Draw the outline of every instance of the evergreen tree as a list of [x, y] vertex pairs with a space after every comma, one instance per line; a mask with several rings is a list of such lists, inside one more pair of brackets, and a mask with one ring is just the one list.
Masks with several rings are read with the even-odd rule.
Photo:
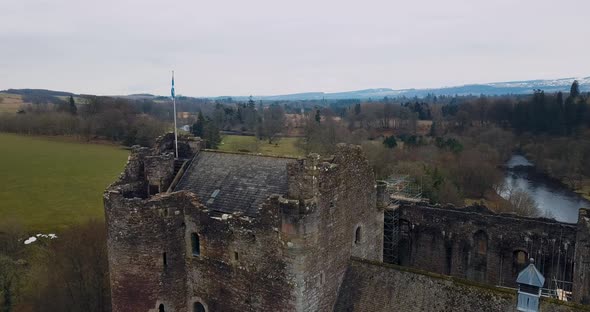
[[551, 123], [552, 125], [552, 133], [558, 135], [565, 135], [567, 127], [566, 125], [564, 105], [563, 96], [562, 92], [558, 92], [557, 94], [550, 114], [553, 116], [555, 122]]
[[191, 129], [192, 134], [195, 136], [203, 138], [204, 137], [204, 133], [205, 121], [203, 114], [200, 112], [199, 112], [197, 120], [192, 126]]
[[579, 84], [577, 80], [574, 80], [574, 81], [571, 86], [570, 91], [570, 97], [576, 98], [580, 95]]
[[204, 138], [206, 141], [207, 148], [216, 149], [217, 149], [219, 145], [221, 142], [221, 138], [220, 131], [217, 125], [209, 118], [208, 117], [205, 121], [204, 130], [203, 128]]
[[317, 123], [320, 123], [321, 119], [320, 110], [318, 109], [316, 110], [315, 119]]
[[355, 103], [354, 112], [355, 110], [355, 115], [359, 115], [361, 111], [361, 105], [362, 104], [358, 103], [356, 105]]
[[387, 136], [383, 142], [384, 145], [389, 148], [394, 148], [398, 145], [397, 144], [396, 140], [394, 136], [389, 136], [388, 138]]
[[73, 115], [76, 115], [77, 113], [77, 109], [73, 96], [70, 96], [69, 99], [69, 103], [68, 112]]
[[253, 110], [255, 109], [255, 103], [252, 96], [250, 96], [248, 102], [248, 108], [249, 108]]
[[433, 121], [431, 125], [430, 130], [429, 136], [432, 137], [436, 137], [437, 131], [436, 126], [437, 128], [437, 125], [435, 121]]
[[570, 96], [566, 99], [565, 104], [564, 110], [565, 116], [566, 134], [569, 135], [573, 133], [573, 131], [576, 127], [577, 115], [576, 117], [577, 109], [575, 101], [575, 98], [571, 96], [571, 93]]

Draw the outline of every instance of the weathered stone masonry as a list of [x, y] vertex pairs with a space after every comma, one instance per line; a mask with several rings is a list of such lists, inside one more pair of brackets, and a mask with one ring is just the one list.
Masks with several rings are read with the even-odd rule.
[[[383, 235], [383, 213], [376, 207], [373, 174], [359, 147], [341, 145], [333, 157], [325, 160], [314, 154], [306, 159], [294, 159], [220, 153], [200, 150], [198, 142], [179, 142], [187, 160], [181, 171], [182, 178], [174, 177], [174, 160], [165, 137], [154, 150], [135, 148], [122, 177], [105, 192], [105, 211], [107, 216], [109, 261], [114, 311], [204, 311], [328, 311], [334, 308], [340, 286], [352, 255], [380, 261]], [[172, 187], [172, 192], [161, 192]]]
[[[474, 311], [483, 312], [516, 312], [516, 291], [494, 287], [464, 279], [440, 275], [428, 272], [393, 265], [378, 263], [360, 259], [352, 259], [334, 311], [343, 312], [390, 312], [394, 311], [413, 312], [431, 311], [450, 312], [470, 312]], [[541, 298], [540, 312], [590, 311], [590, 307], [576, 304], [562, 302], [555, 299]]]
[[[382, 184], [375, 185], [374, 175], [359, 146], [339, 145], [334, 155], [327, 158], [312, 154], [303, 159], [286, 158], [215, 152], [201, 149], [202, 141], [194, 138], [183, 138], [179, 143], [179, 159], [174, 158], [172, 135], [159, 139], [155, 149], [134, 148], [123, 174], [104, 194], [113, 311], [206, 311], [450, 311], [460, 306], [460, 311], [469, 311], [485, 305], [487, 311], [509, 311], [516, 299], [496, 291], [483, 292], [464, 283], [457, 285], [438, 275], [420, 274], [381, 264], [383, 252], [385, 198]], [[498, 274], [505, 265], [495, 257], [505, 252], [507, 257], [516, 250], [536, 250], [523, 243], [560, 234], [559, 246], [567, 246], [577, 269], [588, 263], [589, 221], [584, 209], [578, 225], [562, 224], [546, 220], [494, 215], [484, 211], [457, 211], [428, 206], [398, 207], [406, 242], [401, 242], [400, 260], [403, 264], [494, 284], [500, 279], [514, 281], [509, 272]], [[584, 289], [574, 294], [579, 302], [588, 301], [589, 275], [586, 268], [583, 274], [574, 274], [574, 289]], [[580, 307], [545, 303], [546, 311], [570, 311]]]
[[549, 288], [553, 278], [567, 282], [558, 286], [573, 291], [575, 302], [588, 303], [589, 290], [588, 283], [588, 265], [583, 262], [589, 260], [587, 210], [581, 208], [579, 224], [569, 224], [541, 218], [525, 218], [510, 214], [496, 214], [483, 207], [470, 207], [461, 209], [420, 204], [403, 204], [385, 213], [397, 213], [399, 217], [399, 235], [397, 264], [413, 267], [432, 272], [465, 278], [493, 285], [515, 287], [516, 276], [528, 263], [528, 258], [534, 258], [537, 268], [547, 277], [545, 287]]

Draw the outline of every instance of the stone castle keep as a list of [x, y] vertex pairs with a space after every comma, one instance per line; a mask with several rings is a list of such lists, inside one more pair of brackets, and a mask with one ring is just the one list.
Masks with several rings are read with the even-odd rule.
[[[529, 256], [538, 258], [548, 282], [555, 276], [570, 287], [575, 303], [565, 303], [552, 299], [542, 300], [541, 311], [570, 311], [589, 308], [578, 303], [590, 303], [590, 216], [582, 208], [578, 224], [494, 214], [483, 208], [456, 209], [420, 204], [391, 205], [383, 185], [375, 182], [375, 177], [359, 146], [339, 145], [334, 155], [324, 158], [314, 154], [300, 159], [217, 152], [203, 149], [203, 142], [197, 138], [184, 138], [179, 141], [179, 157], [175, 160], [172, 135], [161, 137], [154, 149], [134, 148], [122, 176], [106, 190], [104, 197], [108, 234], [108, 249], [113, 311], [426, 311], [516, 311], [516, 292], [496, 285], [513, 287], [519, 270]], [[558, 261], [550, 256], [551, 252], [560, 254]]]

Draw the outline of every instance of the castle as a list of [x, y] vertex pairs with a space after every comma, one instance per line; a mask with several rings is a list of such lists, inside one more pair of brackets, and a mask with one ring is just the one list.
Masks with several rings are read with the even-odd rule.
[[[522, 259], [550, 248], [536, 243], [545, 241], [566, 254], [561, 263], [547, 264], [547, 272], [565, 271], [558, 277], [569, 284], [575, 302], [590, 303], [590, 278], [587, 265], [590, 258], [590, 216], [581, 208], [579, 224], [565, 224], [553, 221], [494, 214], [484, 209], [463, 210], [420, 204], [390, 205], [384, 185], [376, 182], [371, 168], [359, 146], [339, 145], [334, 155], [324, 159], [315, 153], [301, 159], [218, 152], [203, 149], [203, 142], [197, 138], [183, 138], [178, 142], [179, 154], [175, 159], [173, 151], [173, 136], [167, 135], [158, 140], [154, 149], [134, 147], [122, 176], [106, 190], [104, 198], [108, 235], [107, 239], [113, 311], [193, 311], [197, 312], [238, 311], [516, 311], [516, 294], [514, 290], [494, 286], [515, 284], [513, 276]], [[570, 311], [589, 307], [546, 298], [541, 304], [542, 311]]]

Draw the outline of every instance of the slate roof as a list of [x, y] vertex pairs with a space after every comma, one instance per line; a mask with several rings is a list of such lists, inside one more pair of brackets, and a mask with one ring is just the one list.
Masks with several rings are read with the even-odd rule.
[[517, 278], [517, 283], [522, 284], [534, 286], [541, 288], [543, 287], [545, 279], [543, 275], [536, 269], [535, 265], [531, 263], [524, 269], [520, 272]]
[[209, 209], [226, 213], [242, 212], [246, 215], [254, 217], [260, 204], [272, 194], [284, 195], [287, 191], [287, 164], [295, 159], [240, 154], [236, 154], [206, 151], [201, 151], [195, 158], [176, 187], [175, 191], [185, 190], [194, 192]]

